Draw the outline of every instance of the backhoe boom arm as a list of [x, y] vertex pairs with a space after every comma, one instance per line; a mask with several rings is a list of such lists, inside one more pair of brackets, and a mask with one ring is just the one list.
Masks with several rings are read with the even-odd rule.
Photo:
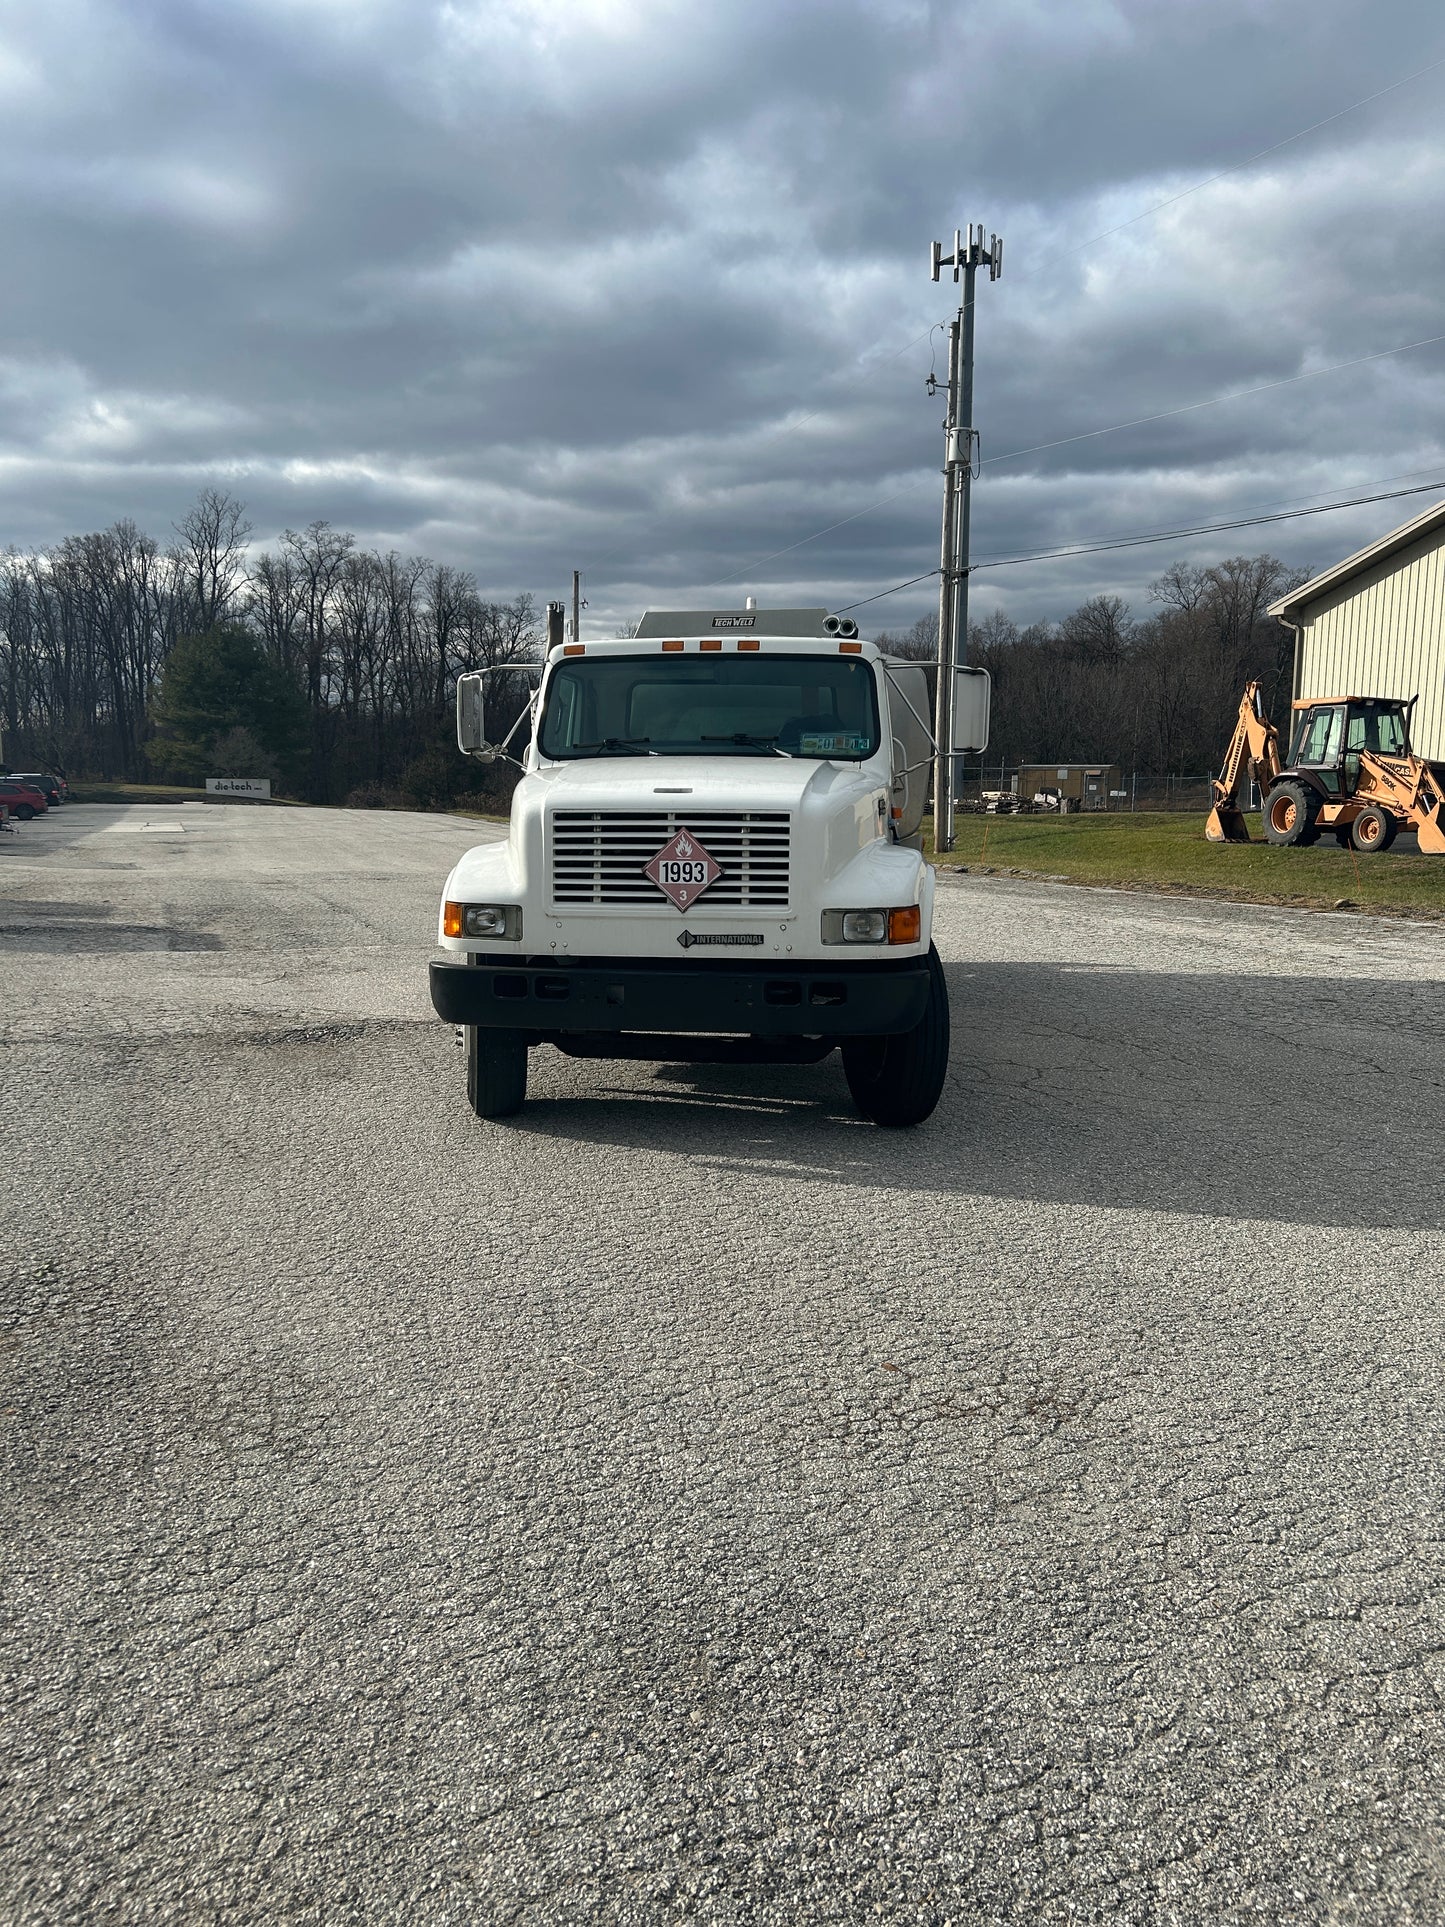
[[1247, 684], [1240, 703], [1235, 729], [1227, 750], [1220, 776], [1213, 781], [1213, 805], [1206, 826], [1206, 837], [1213, 842], [1246, 842], [1250, 840], [1239, 798], [1247, 766], [1263, 795], [1278, 776], [1281, 768], [1278, 732], [1265, 713], [1261, 683], [1255, 680]]

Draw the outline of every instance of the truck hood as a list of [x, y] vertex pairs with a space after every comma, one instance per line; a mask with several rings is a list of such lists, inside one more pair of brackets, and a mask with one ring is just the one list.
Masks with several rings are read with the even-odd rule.
[[879, 786], [856, 765], [836, 765], [820, 761], [759, 756], [639, 757], [578, 761], [545, 769], [526, 779], [528, 802], [543, 801], [548, 808], [615, 810], [651, 809], [797, 810], [805, 798], [813, 802]]

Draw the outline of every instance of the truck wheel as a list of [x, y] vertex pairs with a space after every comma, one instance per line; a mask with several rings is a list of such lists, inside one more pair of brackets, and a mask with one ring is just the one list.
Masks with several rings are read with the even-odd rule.
[[1318, 800], [1314, 792], [1303, 783], [1285, 782], [1275, 787], [1264, 800], [1263, 824], [1267, 841], [1276, 846], [1294, 846], [1315, 842], [1318, 838], [1316, 819]]
[[842, 1045], [843, 1071], [858, 1112], [881, 1126], [906, 1127], [922, 1123], [935, 1109], [943, 1088], [948, 1065], [950, 1029], [946, 981], [935, 947], [929, 946], [929, 995], [923, 1016], [912, 1031], [889, 1037], [845, 1039]]
[[476, 1116], [485, 1119], [509, 1117], [520, 1111], [525, 1101], [528, 1065], [526, 1045], [509, 1034], [472, 1026], [466, 1032], [467, 1086], [469, 1104]]
[[1390, 812], [1374, 805], [1368, 805], [1355, 817], [1351, 831], [1351, 839], [1356, 850], [1362, 853], [1373, 853], [1388, 849], [1394, 840], [1398, 826], [1394, 817]]

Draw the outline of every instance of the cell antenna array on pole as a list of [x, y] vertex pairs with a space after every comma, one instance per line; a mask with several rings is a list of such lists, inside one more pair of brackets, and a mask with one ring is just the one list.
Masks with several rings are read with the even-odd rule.
[[930, 244], [931, 280], [938, 282], [943, 268], [951, 268], [954, 281], [963, 283], [961, 306], [951, 328], [945, 435], [944, 497], [941, 550], [938, 673], [935, 713], [934, 821], [935, 849], [946, 852], [954, 847], [955, 757], [953, 749], [953, 714], [956, 664], [967, 651], [970, 535], [970, 494], [976, 444], [973, 415], [974, 320], [976, 272], [985, 265], [993, 282], [1002, 271], [1003, 239], [970, 223], [966, 233], [956, 229], [952, 254], [945, 255], [940, 241]]

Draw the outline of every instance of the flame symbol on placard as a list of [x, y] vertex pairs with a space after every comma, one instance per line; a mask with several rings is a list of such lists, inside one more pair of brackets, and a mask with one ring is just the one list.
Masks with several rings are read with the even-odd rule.
[[684, 832], [678, 839], [677, 847], [679, 855], [683, 858], [690, 858], [693, 852], [693, 846]]

